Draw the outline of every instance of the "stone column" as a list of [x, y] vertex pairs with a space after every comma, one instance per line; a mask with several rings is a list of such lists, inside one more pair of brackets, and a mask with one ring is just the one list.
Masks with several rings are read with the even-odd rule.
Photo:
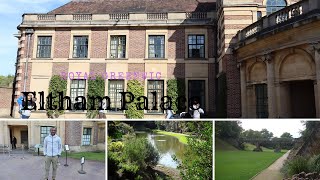
[[244, 118], [248, 118], [247, 111], [247, 89], [246, 84], [247, 86], [246, 75], [246, 66], [245, 62], [241, 62], [239, 65], [240, 69], [240, 74], [241, 82], [240, 80], [241, 88], [241, 110], [242, 114], [241, 117]]
[[316, 74], [315, 86], [314, 92], [315, 90], [315, 98], [316, 114], [317, 118], [319, 118], [320, 116], [320, 103], [318, 97], [320, 94], [320, 43], [318, 42], [313, 44], [313, 47], [315, 55]]
[[275, 74], [274, 59], [273, 59], [271, 54], [267, 54], [269, 55], [265, 55], [265, 59], [267, 64], [267, 83], [268, 101], [268, 110], [269, 118], [276, 118], [277, 116], [277, 109], [275, 89]]

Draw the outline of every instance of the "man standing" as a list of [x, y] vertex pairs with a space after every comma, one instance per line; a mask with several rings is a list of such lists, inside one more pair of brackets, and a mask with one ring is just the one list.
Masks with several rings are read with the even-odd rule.
[[58, 163], [58, 159], [61, 155], [62, 148], [60, 136], [56, 135], [56, 128], [52, 127], [50, 130], [50, 135], [47, 136], [44, 140], [44, 146], [45, 164], [45, 179], [48, 180], [51, 163], [52, 163], [53, 170], [52, 173], [52, 179], [55, 180], [57, 171]]
[[12, 141], [12, 149], [16, 149], [17, 139], [16, 140], [15, 136], [13, 136]]

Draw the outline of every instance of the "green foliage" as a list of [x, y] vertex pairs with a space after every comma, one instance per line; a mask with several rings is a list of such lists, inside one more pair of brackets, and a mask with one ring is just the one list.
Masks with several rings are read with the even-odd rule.
[[156, 150], [147, 140], [148, 139], [140, 138], [133, 138], [127, 141], [126, 141], [123, 152], [123, 156], [127, 161], [128, 162], [134, 162], [134, 164], [138, 165], [140, 170], [144, 170], [149, 166], [155, 166], [160, 158], [159, 154]]
[[[67, 80], [65, 80], [59, 76], [58, 75], [54, 75], [51, 79], [49, 85], [49, 91], [48, 89], [49, 94], [52, 93], [52, 108], [57, 107], [53, 110], [49, 110], [48, 103], [48, 99], [46, 105], [47, 114], [48, 118], [57, 118], [62, 114], [64, 113], [64, 110], [58, 110], [59, 108], [59, 95], [58, 93], [62, 91], [64, 96], [66, 95], [67, 87]], [[63, 103], [65, 105], [65, 99]], [[67, 107], [63, 107], [65, 108]]]
[[117, 152], [123, 151], [121, 150], [125, 147], [124, 146], [123, 142], [119, 141], [115, 142], [112, 142], [108, 144], [108, 151]]
[[213, 148], [212, 143], [212, 122], [197, 122], [202, 124], [196, 133], [196, 135], [188, 138], [188, 145], [184, 154], [184, 158], [178, 168], [180, 172], [182, 179], [191, 180], [213, 179], [212, 174], [213, 165], [212, 148]]
[[223, 73], [218, 77], [218, 88], [217, 105], [217, 117], [220, 118], [227, 118], [227, 82], [226, 75], [227, 74]]
[[300, 156], [297, 156], [292, 160], [286, 163], [283, 168], [282, 170], [286, 175], [290, 177], [296, 174], [303, 172], [307, 173], [310, 172], [308, 161], [308, 159], [304, 157]]
[[242, 128], [239, 121], [219, 121], [215, 122], [215, 133], [216, 137], [218, 137], [222, 139], [230, 139], [228, 138], [238, 139], [242, 130]]
[[137, 110], [136, 104], [138, 103], [137, 98], [144, 95], [144, 88], [138, 80], [129, 80], [127, 84], [127, 91], [132, 93], [133, 94], [135, 98], [134, 101], [127, 106], [128, 110], [125, 111], [126, 117], [129, 119], [142, 119], [144, 116], [144, 111], [142, 110]]
[[134, 132], [134, 128], [129, 125], [125, 123], [121, 122], [110, 121], [108, 124], [108, 136], [114, 139], [120, 139], [126, 134], [133, 134]]
[[285, 138], [292, 139], [293, 137], [290, 133], [286, 132], [285, 132], [279, 137], [281, 138]]
[[172, 98], [172, 108], [174, 112], [179, 113], [180, 113], [181, 110], [178, 110], [178, 103], [177, 101], [178, 97], [185, 97], [185, 81], [182, 79], [171, 79], [167, 81], [167, 96]]
[[114, 142], [109, 144], [108, 151], [108, 174], [113, 177], [117, 177], [117, 171], [122, 174], [122, 178], [135, 179], [141, 179], [142, 177], [141, 175], [145, 176], [144, 172], [146, 172], [148, 168], [156, 165], [160, 157], [157, 151], [146, 139], [142, 138], [137, 138], [133, 137], [123, 142], [125, 143], [119, 142]]
[[12, 75], [5, 76], [1, 75], [0, 76], [0, 87], [11, 87], [14, 80], [14, 76]]
[[101, 77], [99, 76], [94, 79], [89, 79], [88, 82], [87, 106], [87, 115], [86, 113], [87, 118], [93, 119], [97, 117], [98, 113], [99, 104], [98, 100], [95, 101], [94, 108], [96, 110], [90, 110], [93, 103], [91, 99], [88, 98], [91, 97], [99, 97], [103, 98], [105, 95], [105, 80]]
[[310, 172], [315, 172], [320, 173], [320, 155], [315, 155], [317, 156], [314, 156], [310, 158], [308, 166], [309, 166]]

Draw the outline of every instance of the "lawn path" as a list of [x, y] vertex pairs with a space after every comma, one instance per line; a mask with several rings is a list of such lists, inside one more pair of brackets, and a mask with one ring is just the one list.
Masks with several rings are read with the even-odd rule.
[[251, 179], [254, 180], [281, 180], [283, 178], [281, 173], [280, 171], [286, 159], [287, 159], [290, 152], [289, 150], [287, 153], [286, 153], [266, 169], [264, 170], [259, 174], [253, 178]]

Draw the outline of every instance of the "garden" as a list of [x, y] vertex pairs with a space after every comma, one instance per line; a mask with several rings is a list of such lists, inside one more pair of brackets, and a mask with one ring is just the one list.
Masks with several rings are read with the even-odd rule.
[[108, 122], [108, 179], [160, 179], [209, 179], [213, 179], [212, 174], [212, 122], [187, 122], [163, 121], [159, 122], [141, 121], [137, 122], [132, 121], [128, 122]]

